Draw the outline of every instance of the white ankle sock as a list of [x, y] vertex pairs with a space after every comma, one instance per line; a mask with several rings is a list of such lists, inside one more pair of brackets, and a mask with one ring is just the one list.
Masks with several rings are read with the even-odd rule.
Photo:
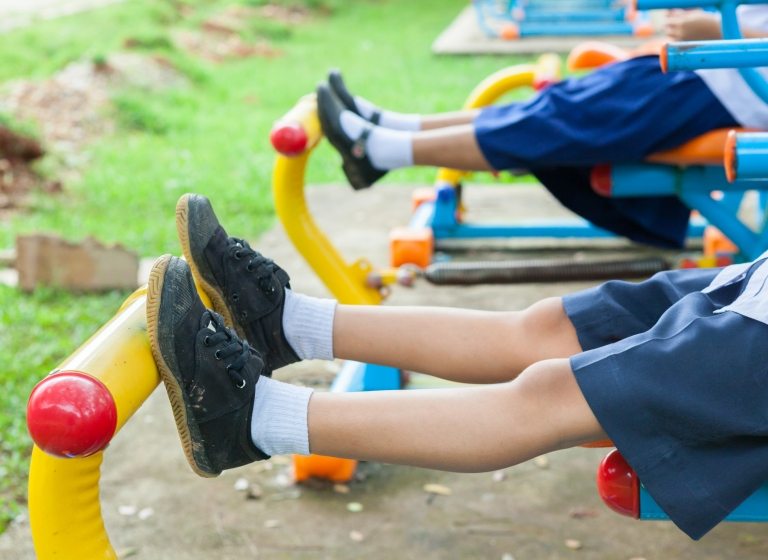
[[421, 130], [421, 117], [417, 114], [407, 114], [384, 110], [367, 100], [358, 96], [354, 96], [355, 105], [360, 113], [365, 119], [369, 120], [376, 111], [380, 111], [379, 125], [387, 128], [405, 131], [415, 132]]
[[330, 299], [315, 298], [294, 292], [286, 288], [285, 293], [285, 302], [282, 319], [283, 331], [287, 340], [291, 347], [301, 359], [318, 359], [333, 360], [333, 322], [337, 301]]
[[[413, 165], [412, 133], [398, 130], [394, 130], [380, 126], [374, 126], [366, 141], [366, 151], [373, 166], [381, 170], [389, 170]], [[345, 109], [340, 116], [340, 121], [343, 131], [352, 139], [357, 139], [365, 126], [370, 126], [370, 123], [351, 111]]]
[[255, 398], [252, 416], [251, 437], [254, 445], [268, 455], [278, 455], [291, 453], [309, 455], [308, 414], [308, 405], [313, 391], [309, 388], [289, 384], [261, 376], [255, 387]]

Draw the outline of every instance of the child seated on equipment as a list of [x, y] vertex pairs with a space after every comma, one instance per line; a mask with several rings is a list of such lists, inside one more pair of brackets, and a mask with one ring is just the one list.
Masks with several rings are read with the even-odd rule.
[[[352, 306], [291, 292], [288, 274], [241, 239], [227, 236], [205, 196], [183, 195], [177, 206], [177, 228], [186, 261], [166, 255], [155, 262], [148, 285], [147, 325], [152, 351], [168, 393], [184, 451], [194, 472], [207, 477], [276, 454], [319, 454], [461, 472], [489, 471], [511, 466], [548, 452], [609, 437], [671, 519], [693, 539], [700, 538], [768, 479], [768, 299], [764, 291], [768, 268], [767, 254], [752, 263], [721, 268], [662, 272], [641, 283], [613, 281], [571, 295], [544, 299], [523, 311], [486, 312], [451, 308]], [[481, 386], [468, 388], [354, 393], [317, 392], [271, 379], [274, 370], [299, 360], [337, 358], [387, 365]], [[194, 283], [212, 299], [213, 311], [203, 307]]]
[[[649, 154], [679, 146], [707, 131], [742, 126], [768, 130], [768, 106], [757, 97], [734, 69], [662, 73], [657, 56], [643, 56], [605, 66], [590, 74], [551, 85], [527, 101], [469, 111], [431, 115], [403, 114], [381, 109], [361, 97], [350, 94], [337, 71], [329, 74], [328, 83], [318, 86], [318, 110], [324, 134], [342, 155], [344, 172], [355, 189], [367, 188], [390, 170], [415, 165], [440, 166], [465, 170], [527, 170], [536, 177], [562, 204], [594, 224], [635, 241], [665, 247], [680, 247], [684, 243], [690, 211], [676, 196], [605, 198], [595, 193], [590, 187], [590, 171], [595, 164], [643, 161]], [[676, 10], [667, 14], [666, 31], [676, 40], [719, 38], [719, 17], [701, 10], [685, 11]], [[739, 7], [739, 15], [744, 34], [753, 38], [768, 33], [768, 4]]]

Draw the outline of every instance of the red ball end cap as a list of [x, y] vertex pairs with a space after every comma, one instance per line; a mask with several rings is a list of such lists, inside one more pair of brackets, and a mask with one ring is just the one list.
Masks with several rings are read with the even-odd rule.
[[27, 424], [31, 436], [37, 446], [49, 454], [61, 457], [83, 457], [91, 455], [105, 448], [115, 433], [117, 422], [117, 412], [115, 402], [108, 388], [99, 380], [82, 372], [72, 371], [62, 371], [48, 376], [37, 384], [32, 391], [27, 406]]
[[611, 166], [607, 164], [601, 164], [592, 168], [590, 176], [590, 183], [594, 192], [604, 197], [611, 197], [612, 193], [612, 189]]
[[639, 518], [640, 511], [639, 498], [639, 480], [636, 474], [623, 457], [617, 450], [612, 450], [603, 460], [598, 468], [597, 477], [598, 493], [606, 505], [617, 513], [634, 518]]
[[277, 123], [270, 133], [270, 140], [276, 151], [286, 156], [297, 156], [304, 152], [307, 146], [308, 140], [306, 132], [302, 126], [296, 123]]

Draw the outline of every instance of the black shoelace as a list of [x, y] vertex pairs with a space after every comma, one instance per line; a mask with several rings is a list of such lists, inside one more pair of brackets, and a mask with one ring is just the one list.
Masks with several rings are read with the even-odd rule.
[[238, 356], [226, 366], [226, 370], [233, 384], [239, 389], [245, 388], [247, 382], [242, 374], [242, 369], [255, 351], [247, 342], [239, 339], [232, 329], [226, 327], [221, 316], [217, 314], [208, 312], [210, 323], [215, 328], [215, 332], [206, 327], [210, 332], [204, 339], [204, 345], [217, 348], [213, 356], [218, 360], [225, 360], [233, 356]]
[[257, 272], [257, 285], [261, 291], [270, 294], [274, 292], [275, 288], [271, 280], [271, 275], [279, 269], [278, 265], [271, 260], [251, 248], [249, 244], [244, 240], [239, 238], [229, 237], [229, 255], [236, 260], [248, 259], [246, 267], [247, 272]]

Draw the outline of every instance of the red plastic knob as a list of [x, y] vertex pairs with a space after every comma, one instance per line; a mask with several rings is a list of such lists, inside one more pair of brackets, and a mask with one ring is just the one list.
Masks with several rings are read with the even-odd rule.
[[601, 164], [593, 167], [590, 176], [590, 181], [593, 191], [603, 197], [612, 197], [612, 187], [611, 166], [607, 164]]
[[618, 513], [629, 517], [638, 518], [640, 513], [639, 494], [639, 480], [635, 472], [618, 451], [613, 449], [603, 460], [598, 468], [597, 477], [597, 484], [599, 495], [607, 506]]
[[274, 148], [280, 153], [287, 156], [295, 156], [300, 154], [306, 149], [308, 141], [306, 132], [302, 126], [296, 123], [278, 123], [270, 133], [270, 140]]
[[99, 380], [82, 372], [72, 371], [62, 371], [48, 376], [37, 384], [32, 391], [27, 406], [27, 424], [31, 437], [39, 448], [50, 454], [61, 457], [85, 457], [104, 449], [114, 435], [117, 423], [117, 412], [115, 402], [108, 388]]

